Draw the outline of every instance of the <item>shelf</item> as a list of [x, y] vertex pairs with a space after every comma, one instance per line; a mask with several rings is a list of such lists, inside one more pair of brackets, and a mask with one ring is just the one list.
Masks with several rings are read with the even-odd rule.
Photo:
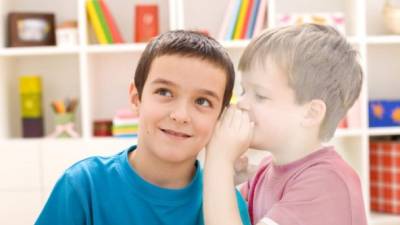
[[134, 53], [138, 53], [143, 52], [147, 44], [148, 43], [131, 43], [129, 44], [123, 44], [103, 45], [91, 45], [87, 48], [89, 53], [130, 53], [130, 52]]
[[362, 130], [360, 129], [337, 129], [335, 133], [334, 137], [354, 137], [361, 136], [362, 134]]
[[368, 36], [367, 39], [367, 44], [400, 44], [400, 35], [379, 35], [375, 36]]
[[41, 46], [39, 47], [21, 47], [5, 48], [1, 48], [0, 51], [0, 56], [9, 56], [7, 57], [20, 56], [51, 55], [61, 55], [76, 54], [80, 51], [78, 47], [69, 47], [45, 46]]
[[391, 225], [400, 224], [400, 215], [395, 215], [379, 213], [371, 213], [371, 225]]
[[400, 127], [384, 127], [380, 128], [369, 128], [368, 134], [371, 136], [377, 136], [394, 135], [400, 135]]

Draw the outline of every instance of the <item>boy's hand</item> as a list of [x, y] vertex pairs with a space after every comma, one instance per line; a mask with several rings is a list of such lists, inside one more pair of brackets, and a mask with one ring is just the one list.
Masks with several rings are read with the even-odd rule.
[[221, 160], [225, 161], [229, 163], [233, 166], [236, 159], [242, 155], [248, 148], [251, 140], [253, 131], [254, 123], [250, 121], [247, 111], [243, 111], [231, 106], [223, 112], [223, 114], [220, 119], [215, 128], [213, 136], [210, 141], [206, 148], [206, 152], [207, 158], [212, 158], [217, 160]]

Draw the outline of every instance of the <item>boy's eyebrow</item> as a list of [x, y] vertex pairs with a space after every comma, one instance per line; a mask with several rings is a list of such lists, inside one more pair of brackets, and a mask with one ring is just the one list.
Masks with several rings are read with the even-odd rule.
[[[155, 84], [161, 84], [173, 86], [178, 86], [175, 83], [165, 79], [159, 78], [157, 78], [150, 83]], [[199, 89], [199, 93], [200, 92], [205, 95], [207, 95], [216, 99], [216, 100], [220, 100], [219, 96], [214, 92], [210, 90], [206, 89]]]
[[200, 89], [199, 91], [204, 94], [214, 98], [219, 101], [220, 99], [218, 95], [214, 92], [210, 90], [204, 89]]
[[162, 84], [174, 86], [178, 86], [176, 84], [168, 80], [160, 78], [158, 78], [154, 80], [150, 83], [157, 84]]

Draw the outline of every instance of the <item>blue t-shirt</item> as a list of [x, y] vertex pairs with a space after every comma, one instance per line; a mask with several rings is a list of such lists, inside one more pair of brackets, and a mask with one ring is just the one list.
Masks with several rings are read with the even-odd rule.
[[[80, 161], [69, 168], [57, 182], [44, 208], [35, 224], [40, 225], [107, 225], [170, 225], [203, 225], [202, 198], [202, 172], [196, 160], [196, 172], [190, 184], [181, 189], [167, 189], [156, 186], [146, 181], [138, 175], [128, 161], [128, 154], [137, 148], [133, 146], [127, 150], [110, 157], [93, 157]], [[240, 194], [236, 192], [242, 220], [245, 225], [250, 225], [246, 204]]]

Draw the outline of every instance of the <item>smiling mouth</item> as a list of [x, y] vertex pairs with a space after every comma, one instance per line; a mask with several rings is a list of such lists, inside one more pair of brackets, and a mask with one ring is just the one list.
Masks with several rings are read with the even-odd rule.
[[166, 129], [162, 129], [160, 128], [161, 131], [169, 135], [170, 135], [181, 138], [188, 138], [192, 137], [192, 136], [185, 133], [173, 131], [173, 130]]

